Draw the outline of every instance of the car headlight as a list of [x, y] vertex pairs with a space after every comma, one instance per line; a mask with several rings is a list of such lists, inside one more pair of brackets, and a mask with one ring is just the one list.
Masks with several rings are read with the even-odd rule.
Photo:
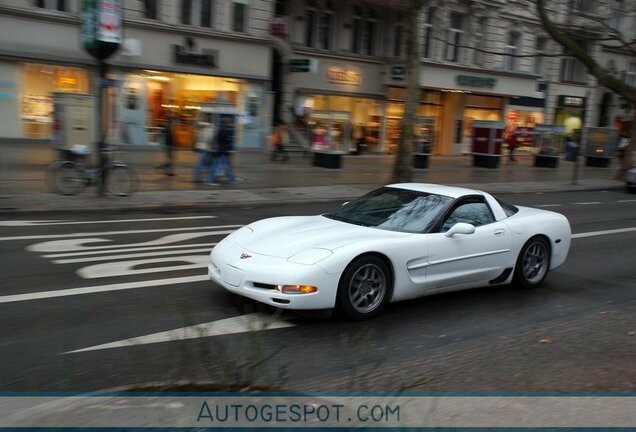
[[288, 261], [293, 263], [307, 265], [312, 265], [317, 263], [327, 258], [333, 254], [331, 250], [319, 248], [312, 248], [296, 254], [289, 258]]

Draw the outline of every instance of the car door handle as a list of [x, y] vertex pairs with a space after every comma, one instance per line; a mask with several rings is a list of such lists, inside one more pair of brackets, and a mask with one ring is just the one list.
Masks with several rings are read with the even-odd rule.
[[505, 229], [498, 229], [494, 231], [494, 235], [499, 236], [499, 235], [503, 235], [505, 233]]

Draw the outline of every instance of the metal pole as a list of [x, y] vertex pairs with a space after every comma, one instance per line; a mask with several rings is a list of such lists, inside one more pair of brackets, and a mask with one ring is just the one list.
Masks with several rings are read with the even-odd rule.
[[97, 102], [98, 108], [98, 127], [99, 135], [98, 142], [99, 166], [98, 193], [99, 196], [104, 196], [106, 193], [106, 176], [107, 156], [105, 152], [106, 148], [106, 125], [104, 104], [106, 100], [104, 96], [107, 67], [106, 63], [102, 59], [99, 62], [99, 79], [98, 98]]

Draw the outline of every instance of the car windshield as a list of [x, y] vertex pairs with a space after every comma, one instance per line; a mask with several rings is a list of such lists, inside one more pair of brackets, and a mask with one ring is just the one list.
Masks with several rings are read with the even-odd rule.
[[334, 212], [323, 216], [348, 223], [394, 231], [420, 233], [428, 230], [441, 214], [443, 210], [453, 199], [445, 196], [409, 190], [393, 188], [382, 188], [369, 193], [346, 204]]

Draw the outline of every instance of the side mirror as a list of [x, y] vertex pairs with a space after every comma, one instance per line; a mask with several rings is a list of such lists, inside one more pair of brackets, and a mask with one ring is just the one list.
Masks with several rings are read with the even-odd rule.
[[471, 224], [459, 222], [454, 225], [447, 231], [443, 234], [447, 237], [451, 237], [456, 234], [460, 234], [467, 235], [473, 234], [475, 231], [475, 227]]

